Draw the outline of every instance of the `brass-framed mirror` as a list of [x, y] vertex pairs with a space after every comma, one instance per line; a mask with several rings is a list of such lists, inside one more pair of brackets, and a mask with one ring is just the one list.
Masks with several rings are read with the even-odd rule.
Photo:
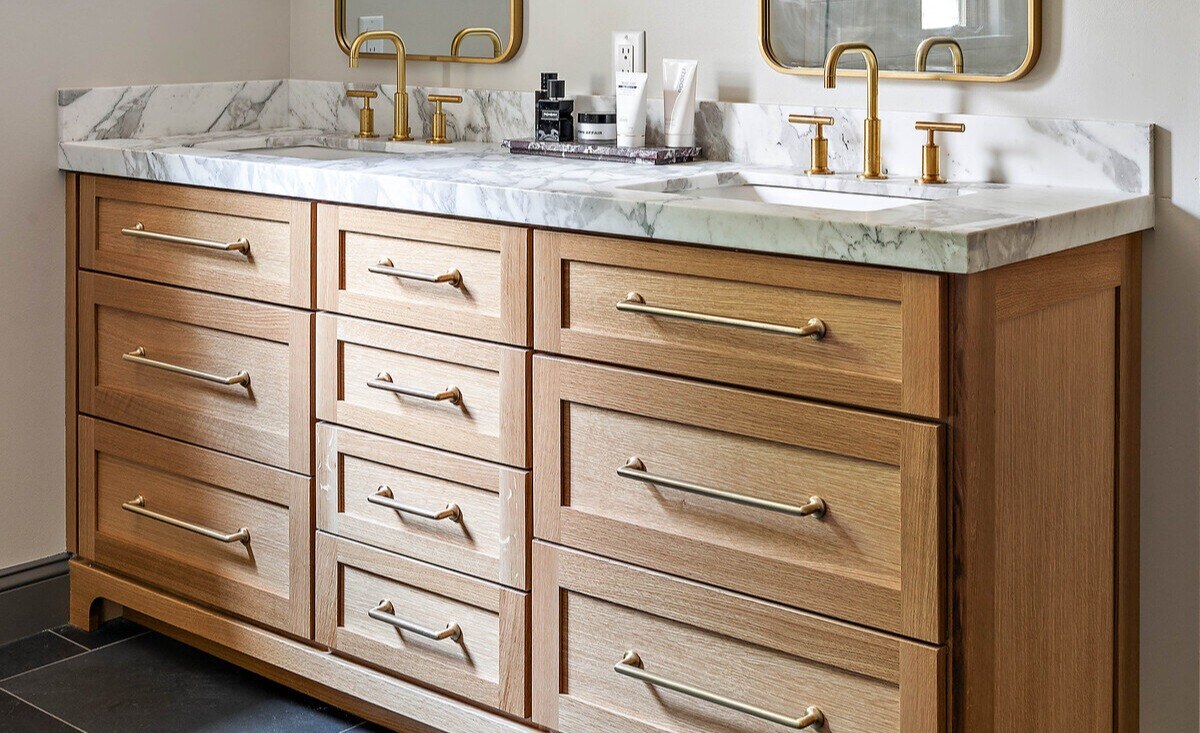
[[[760, 0], [760, 49], [768, 64], [781, 73], [797, 75], [821, 75], [828, 50], [840, 42], [861, 41], [871, 45], [878, 57], [883, 77], [964, 82], [1009, 82], [1026, 76], [1038, 62], [1042, 45], [1042, 0], [771, 0]], [[863, 75], [863, 60], [847, 57], [844, 63], [848, 74]]]
[[[349, 55], [351, 43], [362, 30], [394, 30], [402, 36], [408, 49], [408, 61], [424, 61], [487, 64], [503, 63], [513, 58], [521, 47], [524, 34], [524, 0], [333, 0], [336, 39], [343, 52]], [[369, 41], [361, 57], [394, 60], [396, 56], [390, 45], [373, 46]]]

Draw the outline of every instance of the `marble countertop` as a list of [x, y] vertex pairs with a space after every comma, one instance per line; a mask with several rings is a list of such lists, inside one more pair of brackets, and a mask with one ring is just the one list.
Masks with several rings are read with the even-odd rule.
[[[925, 188], [898, 174], [885, 183], [860, 182], [852, 175], [808, 178], [794, 169], [730, 162], [706, 162], [660, 167], [514, 156], [494, 143], [458, 143], [442, 148], [359, 140], [348, 135], [301, 129], [233, 131], [139, 139], [95, 139], [60, 143], [60, 166], [63, 170], [570, 230], [949, 273], [972, 273], [1154, 227], [1153, 196], [1143, 192], [980, 183]], [[741, 182], [800, 186], [922, 199], [893, 209], [859, 212], [702, 197], [696, 187]], [[395, 153], [326, 160], [287, 158], [250, 152], [254, 149], [307, 145]]]

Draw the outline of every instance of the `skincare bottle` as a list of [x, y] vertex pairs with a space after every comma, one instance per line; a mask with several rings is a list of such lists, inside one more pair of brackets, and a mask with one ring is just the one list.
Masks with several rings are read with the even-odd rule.
[[698, 61], [692, 60], [663, 59], [666, 145], [672, 148], [694, 147], [696, 142], [695, 127]]
[[617, 119], [618, 147], [645, 147], [647, 124], [647, 87], [648, 77], [647, 73], [621, 72], [617, 74]]
[[566, 80], [555, 79], [548, 82], [548, 97], [538, 102], [538, 124], [536, 140], [542, 142], [575, 142], [574, 126], [574, 100], [566, 98]]
[[617, 141], [617, 114], [610, 112], [579, 112], [576, 128], [576, 135], [578, 142], [596, 145], [615, 145]]

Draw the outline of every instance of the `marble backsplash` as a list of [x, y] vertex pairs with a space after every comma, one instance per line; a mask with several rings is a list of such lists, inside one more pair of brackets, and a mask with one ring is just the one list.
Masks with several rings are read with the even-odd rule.
[[[943, 135], [943, 173], [952, 180], [1099, 189], [1136, 194], [1153, 193], [1153, 125], [1148, 124], [884, 111], [884, 161], [893, 177], [917, 175], [925, 134], [914, 130], [917, 120], [932, 119], [967, 124], [965, 135]], [[270, 80], [247, 82], [103, 88], [59, 91], [60, 141], [156, 138], [238, 130], [298, 129], [351, 132], [358, 129], [358, 103], [345, 97], [347, 88], [373, 88], [381, 94], [375, 101], [377, 131], [390, 130], [395, 87], [296, 80]], [[696, 135], [708, 159], [752, 165], [807, 169], [811, 128], [787, 124], [788, 114], [821, 114], [833, 117], [836, 123], [828, 129], [830, 166], [839, 171], [855, 171], [861, 164], [863, 110], [793, 105], [700, 102]], [[530, 92], [420, 88], [410, 88], [410, 122], [415, 137], [430, 135], [432, 109], [427, 96], [437, 93], [462, 94], [464, 103], [447, 107], [452, 139], [485, 143], [530, 136], [534, 123], [534, 94]], [[661, 100], [651, 100], [649, 144], [663, 143], [663, 106]], [[611, 97], [578, 97], [578, 109], [612, 109]]]

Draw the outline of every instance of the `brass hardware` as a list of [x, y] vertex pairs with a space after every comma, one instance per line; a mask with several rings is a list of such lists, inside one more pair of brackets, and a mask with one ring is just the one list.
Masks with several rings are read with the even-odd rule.
[[142, 223], [138, 222], [134, 227], [121, 229], [122, 234], [128, 237], [226, 252], [238, 252], [249, 257], [251, 249], [250, 241], [243, 237], [229, 243], [147, 231]]
[[383, 600], [377, 607], [368, 611], [369, 617], [394, 627], [434, 641], [441, 641], [450, 640], [456, 642], [461, 641], [462, 633], [460, 626], [456, 623], [450, 624], [442, 631], [435, 631], [401, 619], [396, 616], [394, 606], [390, 601]]
[[799, 517], [823, 518], [828, 510], [826, 502], [820, 496], [812, 496], [804, 506], [797, 506], [779, 503], [724, 491], [674, 479], [658, 476], [648, 473], [642, 460], [636, 456], [629, 459], [625, 465], [617, 470], [618, 475], [624, 478], [664, 487], [758, 509]]
[[810, 319], [804, 327], [795, 327], [680, 310], [647, 305], [643, 297], [635, 292], [629, 292], [624, 301], [616, 303], [616, 308], [620, 311], [730, 327], [739, 328], [781, 335], [807, 337], [817, 340], [824, 338], [827, 332], [824, 322], [817, 318]]
[[370, 273], [434, 284], [449, 284], [456, 288], [460, 288], [464, 282], [460, 271], [456, 269], [440, 275], [433, 275], [397, 269], [390, 259], [383, 259], [378, 264], [368, 268]]
[[965, 61], [962, 47], [956, 39], [944, 36], [934, 36], [926, 39], [920, 44], [916, 53], [915, 70], [922, 73], [927, 72], [928, 58], [932, 50], [943, 45], [948, 48], [952, 56], [954, 74], [963, 74], [965, 70]]
[[463, 98], [457, 95], [429, 95], [428, 100], [435, 103], [435, 111], [432, 121], [432, 136], [426, 143], [435, 145], [446, 144], [450, 142], [447, 136], [447, 116], [443, 108], [443, 104], [462, 104]]
[[880, 75], [877, 56], [868, 44], [858, 42], [836, 44], [829, 52], [825, 64], [824, 85], [826, 89], [834, 89], [837, 84], [837, 68], [843, 54], [848, 52], [861, 54], [865, 59], [867, 67], [868, 101], [867, 118], [864, 124], [864, 150], [863, 173], [858, 177], [868, 180], [880, 180], [888, 178], [882, 171], [881, 151], [882, 147], [882, 124], [879, 116], [878, 103]]
[[[408, 61], [446, 62], [478, 64], [499, 64], [511, 60], [521, 48], [524, 38], [524, 0], [509, 0], [509, 35], [507, 44], [502, 53], [493, 58], [470, 57], [421, 54], [408, 54]], [[346, 12], [347, 0], [334, 0], [334, 23], [336, 40], [343, 52], [349, 55], [351, 50], [346, 28]], [[363, 53], [363, 57], [375, 59], [392, 59], [395, 54], [381, 53]]]
[[480, 35], [489, 37], [493, 43], [494, 51], [493, 58], [497, 58], [501, 55], [503, 47], [502, 41], [498, 33], [493, 28], [465, 28], [458, 33], [452, 41], [451, 52], [451, 56], [459, 59], [461, 46], [467, 38]]
[[165, 524], [227, 544], [231, 544], [239, 542], [245, 545], [249, 545], [251, 541], [249, 529], [244, 527], [233, 533], [227, 534], [161, 514], [146, 509], [146, 499], [140, 495], [131, 501], [121, 505], [124, 510]]
[[828, 168], [828, 141], [824, 136], [824, 126], [834, 125], [834, 118], [826, 116], [790, 115], [788, 120], [792, 124], [804, 124], [816, 127], [816, 133], [811, 142], [811, 148], [810, 169], [805, 172], [811, 175], [830, 175], [834, 172]]
[[948, 133], [963, 133], [966, 129], [965, 125], [953, 123], [925, 122], [916, 122], [916, 130], [928, 131], [928, 140], [923, 149], [922, 176], [916, 182], [924, 184], [943, 184], [947, 182], [941, 175], [941, 155], [940, 146], [936, 144], [935, 134], [939, 132]]
[[[1043, 43], [1042, 0], [1029, 0], [1026, 28], [1028, 43], [1026, 54], [1020, 66], [1010, 74], [1004, 75], [923, 73], [915, 71], [880, 70], [881, 77], [903, 79], [990, 83], [1003, 83], [1018, 80], [1028, 75], [1036, 65], [1041, 55]], [[759, 0], [759, 45], [760, 51], [768, 65], [779, 73], [802, 76], [823, 76], [823, 69], [815, 67], [797, 67], [785, 65], [778, 57], [771, 43], [774, 33], [771, 6], [779, 0]], [[859, 77], [864, 75], [863, 70], [849, 70], [842, 73]]]
[[462, 523], [462, 511], [456, 504], [449, 504], [441, 511], [429, 511], [405, 505], [394, 500], [394, 495], [390, 487], [384, 485], [379, 487], [376, 493], [368, 497], [369, 503], [387, 508], [401, 513], [413, 515], [436, 521], [451, 520], [457, 523]]
[[397, 68], [396, 90], [394, 104], [394, 128], [391, 140], [395, 142], [412, 141], [409, 120], [409, 96], [407, 90], [407, 56], [404, 42], [400, 36], [392, 31], [369, 31], [359, 35], [350, 47], [350, 68], [358, 68], [361, 48], [364, 43], [371, 40], [390, 40], [397, 48], [396, 60]]
[[364, 99], [364, 106], [360, 111], [360, 130], [356, 137], [361, 138], [375, 138], [380, 137], [375, 133], [374, 124], [374, 110], [371, 106], [371, 101], [378, 96], [377, 92], [364, 90], [348, 90], [347, 97]]
[[462, 392], [456, 387], [451, 386], [444, 391], [435, 393], [402, 386], [394, 384], [391, 375], [382, 371], [374, 380], [368, 381], [367, 385], [371, 388], [423, 400], [435, 402], [442, 402], [447, 401], [454, 405], [462, 405]]
[[616, 673], [648, 684], [677, 692], [687, 696], [788, 728], [799, 730], [816, 726], [825, 726], [825, 716], [819, 708], [812, 706], [807, 708], [804, 715], [798, 718], [780, 714], [682, 683], [645, 671], [643, 661], [637, 651], [630, 651], [613, 667]]
[[226, 386], [240, 385], [247, 388], [251, 385], [251, 378], [249, 372], [242, 370], [233, 376], [227, 377], [200, 371], [168, 363], [152, 360], [146, 357], [147, 352], [144, 347], [139, 346], [132, 352], [123, 354], [123, 360], [145, 366]]

